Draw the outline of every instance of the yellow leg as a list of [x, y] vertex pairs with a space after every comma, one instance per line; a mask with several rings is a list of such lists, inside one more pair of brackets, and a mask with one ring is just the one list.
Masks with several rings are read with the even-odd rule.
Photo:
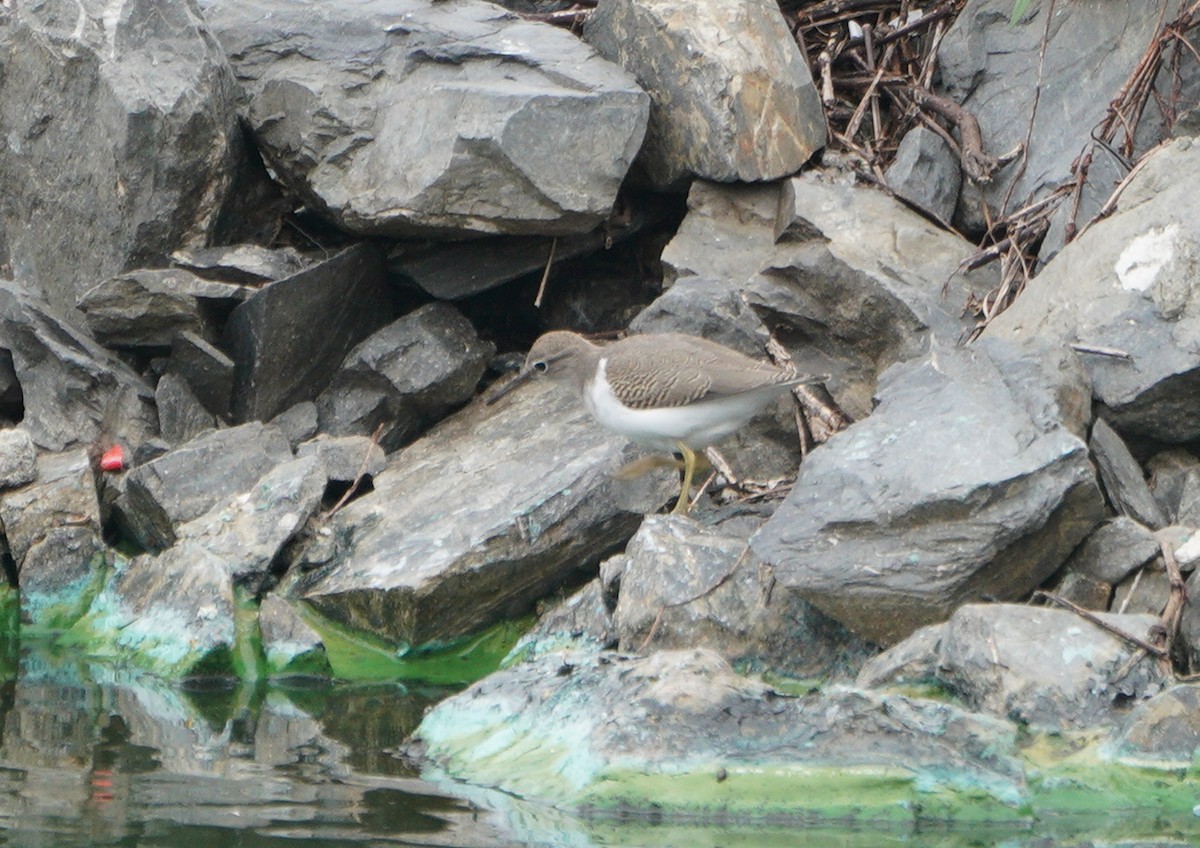
[[624, 465], [613, 474], [614, 478], [618, 480], [633, 480], [660, 468], [666, 467], [683, 468], [683, 462], [672, 457], [653, 454], [632, 461]]
[[696, 465], [696, 454], [684, 442], [678, 442], [677, 447], [683, 457], [684, 467], [684, 472], [680, 496], [671, 514], [688, 514], [690, 503], [690, 489]]

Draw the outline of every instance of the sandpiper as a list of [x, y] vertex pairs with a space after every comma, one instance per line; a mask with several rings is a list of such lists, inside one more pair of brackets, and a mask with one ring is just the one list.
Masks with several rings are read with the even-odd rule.
[[570, 381], [580, 393], [588, 410], [600, 424], [638, 443], [662, 450], [678, 451], [683, 457], [683, 477], [680, 496], [672, 512], [685, 513], [689, 506], [689, 494], [696, 463], [696, 453], [738, 431], [773, 400], [795, 386], [820, 379], [797, 375], [794, 371], [754, 359], [706, 339], [679, 333], [636, 335], [605, 345], [598, 345], [571, 331], [552, 331], [540, 337], [531, 348], [519, 375], [487, 399], [491, 404], [527, 380], [542, 377]]

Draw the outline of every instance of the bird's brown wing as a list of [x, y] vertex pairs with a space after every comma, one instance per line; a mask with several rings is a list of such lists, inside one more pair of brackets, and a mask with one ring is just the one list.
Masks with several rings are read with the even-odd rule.
[[794, 374], [763, 361], [756, 360], [698, 337], [669, 333], [629, 337], [605, 353], [607, 377], [614, 391], [624, 404], [632, 408], [671, 407], [689, 404], [708, 398], [724, 397], [788, 384], [794, 381]]

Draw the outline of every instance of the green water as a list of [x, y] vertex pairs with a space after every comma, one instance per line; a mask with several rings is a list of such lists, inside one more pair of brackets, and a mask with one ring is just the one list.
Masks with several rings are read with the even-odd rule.
[[[427, 707], [452, 690], [388, 683], [182, 687], [40, 648], [9, 657], [0, 670], [0, 846], [149, 846], [203, 848], [210, 846], [476, 846], [685, 846], [689, 848], [753, 846], [908, 846], [950, 848], [981, 845], [1044, 846], [1097, 844], [1096, 822], [1060, 820], [1032, 828], [952, 828], [918, 831], [793, 821], [747, 823], [671, 821], [643, 815], [583, 819], [495, 792], [422, 779], [412, 765], [392, 753], [407, 737]], [[1105, 822], [1104, 844], [1187, 844], [1188, 834], [1165, 820]]]

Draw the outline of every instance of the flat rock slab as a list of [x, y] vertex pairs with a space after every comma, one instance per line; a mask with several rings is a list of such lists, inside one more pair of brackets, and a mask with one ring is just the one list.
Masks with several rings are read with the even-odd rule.
[[297, 592], [329, 619], [408, 645], [452, 640], [529, 609], [538, 598], [578, 575], [580, 568], [621, 546], [636, 529], [643, 513], [662, 506], [670, 497], [675, 474], [655, 474], [634, 483], [614, 482], [611, 474], [626, 461], [625, 440], [600, 428], [566, 387], [538, 383], [523, 387], [494, 408], [475, 403], [448, 419], [413, 444], [391, 456], [388, 467], [374, 479], [374, 490], [337, 513], [330, 525], [340, 548], [327, 565], [301, 578]]
[[168, 253], [188, 242], [205, 240], [213, 231], [242, 150], [234, 99], [235, 82], [224, 54], [192, 3], [182, 0], [130, 0], [116, 4], [93, 0], [66, 5], [55, 3], [8, 4], [0, 20], [0, 127], [7, 143], [0, 167], [0, 249], [18, 278], [24, 279], [63, 315], [72, 314], [79, 294], [94, 283], [129, 268], [165, 264]]
[[1153, 530], [1162, 529], [1169, 521], [1150, 491], [1141, 467], [1125, 443], [1103, 418], [1097, 418], [1093, 425], [1089, 446], [1098, 469], [1101, 480], [1112, 504], [1122, 515], [1127, 515]]
[[402, 236], [433, 232], [474, 232], [557, 235], [590, 230], [606, 217], [645, 133], [649, 100], [630, 76], [566, 32], [548, 25], [526, 21], [493, 5], [472, 0], [430, 3], [413, 0], [379, 0], [344, 8], [279, 0], [206, 0], [201, 4], [248, 95], [243, 109], [262, 150], [284, 182], [343, 228], [358, 234]]
[[1103, 406], [1099, 413], [1122, 435], [1148, 437], [1167, 443], [1184, 443], [1200, 437], [1200, 278], [1194, 272], [1200, 260], [1200, 214], [1192, 214], [1197, 201], [1189, 180], [1179, 178], [1200, 168], [1200, 141], [1183, 137], [1153, 153], [1122, 192], [1116, 212], [1087, 230], [1058, 254], [1027, 286], [1015, 303], [991, 323], [985, 335], [1017, 340], [1039, 337], [1065, 344], [1078, 343], [1120, 350], [1129, 357], [1083, 355], [1092, 380], [1095, 399]]
[[81, 294], [78, 304], [88, 328], [97, 340], [109, 347], [170, 347], [176, 335], [185, 330], [211, 336], [219, 319], [252, 292], [244, 286], [206, 280], [184, 269], [153, 269], [125, 272], [98, 284]]
[[[841, 689], [782, 699], [764, 685], [739, 676], [712, 651], [694, 650], [659, 652], [644, 658], [559, 654], [497, 672], [428, 712], [415, 734], [419, 749], [440, 774], [568, 809], [741, 817], [807, 814], [814, 817], [895, 816], [910, 820], [956, 804], [1012, 809], [1027, 796], [1012, 725], [939, 702]], [[849, 801], [842, 780], [853, 773], [857, 789]]]
[[257, 284], [286, 278], [304, 269], [311, 262], [292, 247], [274, 249], [255, 244], [240, 244], [227, 246], [209, 247], [188, 247], [173, 252], [171, 256], [173, 263], [196, 273], [208, 279], [243, 284]]
[[[1065, 610], [1004, 604], [964, 606], [948, 622], [940, 643], [939, 676], [975, 709], [1014, 719], [1037, 728], [1052, 730], [1080, 729], [1100, 725], [1115, 726], [1137, 700], [1147, 698], [1162, 689], [1166, 681], [1154, 657], [1143, 654], [1140, 659], [1133, 656], [1138, 646]], [[1138, 638], [1146, 639], [1159, 620], [1154, 616], [1101, 614], [1101, 620]]]
[[231, 408], [235, 421], [266, 420], [300, 401], [313, 400], [327, 384], [349, 351], [393, 316], [391, 300], [384, 275], [381, 252], [367, 243], [346, 249], [330, 259], [293, 276], [265, 286], [231, 313], [225, 329], [224, 347], [235, 363]]
[[661, 188], [679, 185], [690, 176], [725, 182], [754, 182], [778, 179], [795, 173], [827, 141], [823, 110], [805, 58], [800, 51], [777, 4], [771, 0], [745, 0], [734, 5], [720, 0], [612, 0], [598, 5], [586, 24], [583, 37], [605, 56], [633, 73], [652, 100], [649, 128], [640, 159], [652, 181]]
[[795, 591], [860, 636], [883, 645], [899, 641], [920, 626], [946, 620], [961, 604], [984, 597], [1019, 600], [1053, 573], [1103, 517], [1103, 504], [1084, 442], [1064, 426], [1087, 387], [1078, 367], [1037, 352], [1023, 353], [1008, 346], [935, 349], [928, 358], [894, 366], [880, 378], [879, 405], [871, 416], [838, 434], [809, 455], [789, 496], [751, 541], [755, 552], [774, 567], [780, 590]]
[[151, 388], [130, 368], [61, 317], [44, 302], [20, 284], [0, 279], [0, 348], [9, 352], [24, 404], [23, 424], [38, 447], [55, 452], [71, 446], [92, 447], [99, 440], [120, 440], [135, 446], [158, 432]]

